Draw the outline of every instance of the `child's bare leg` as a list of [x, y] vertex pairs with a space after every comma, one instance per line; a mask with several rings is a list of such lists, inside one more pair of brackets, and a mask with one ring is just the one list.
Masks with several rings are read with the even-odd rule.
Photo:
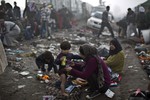
[[62, 95], [67, 96], [69, 95], [65, 92], [65, 87], [66, 79], [66, 75], [65, 74], [61, 74], [60, 77], [61, 82], [61, 86], [59, 87], [61, 87], [61, 91]]

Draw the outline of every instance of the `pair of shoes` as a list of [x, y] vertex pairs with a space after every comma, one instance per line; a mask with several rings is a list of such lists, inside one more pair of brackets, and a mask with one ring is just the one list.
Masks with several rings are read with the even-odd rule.
[[86, 95], [87, 100], [88, 99], [92, 99], [100, 95], [101, 93], [97, 90], [92, 93], [88, 95]]

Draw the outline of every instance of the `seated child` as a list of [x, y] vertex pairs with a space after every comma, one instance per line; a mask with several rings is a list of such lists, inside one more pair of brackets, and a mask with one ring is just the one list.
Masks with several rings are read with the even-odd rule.
[[60, 86], [62, 95], [64, 96], [68, 96], [68, 95], [65, 91], [65, 84], [67, 80], [67, 71], [65, 69], [66, 66], [70, 64], [71, 64], [71, 60], [74, 59], [81, 59], [81, 57], [77, 55], [72, 55], [74, 54], [70, 53], [71, 44], [67, 41], [65, 41], [61, 43], [60, 46], [61, 50], [60, 55], [59, 53], [55, 61], [56, 64], [59, 65], [59, 69], [58, 72], [60, 76], [61, 84]]
[[54, 63], [54, 58], [51, 52], [49, 51], [45, 51], [45, 52], [38, 56], [35, 61], [38, 67], [38, 69], [42, 71], [42, 72], [46, 72], [45, 64], [47, 64], [48, 65], [47, 72], [51, 71], [52, 67], [54, 68], [54, 72], [57, 73], [57, 68], [55, 64]]

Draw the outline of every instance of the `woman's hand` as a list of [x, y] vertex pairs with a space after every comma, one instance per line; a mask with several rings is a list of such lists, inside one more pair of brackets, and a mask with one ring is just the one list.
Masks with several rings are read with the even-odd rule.
[[72, 70], [72, 67], [66, 67], [65, 70], [68, 71], [68, 72]]
[[71, 66], [75, 66], [75, 64], [72, 60], [69, 65]]

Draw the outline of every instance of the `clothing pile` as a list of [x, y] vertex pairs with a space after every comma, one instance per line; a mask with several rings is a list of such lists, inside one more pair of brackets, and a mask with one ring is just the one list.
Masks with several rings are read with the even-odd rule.
[[150, 99], [150, 93], [145, 91], [142, 91], [139, 89], [135, 90], [130, 94], [130, 95], [128, 99], [129, 100], [150, 100], [149, 97]]
[[148, 49], [141, 46], [136, 46], [135, 49], [136, 53], [143, 68], [147, 74], [149, 79], [150, 77], [150, 51]]
[[113, 87], [118, 86], [118, 85], [122, 78], [120, 74], [116, 73], [113, 73], [111, 76], [111, 82], [110, 86]]

